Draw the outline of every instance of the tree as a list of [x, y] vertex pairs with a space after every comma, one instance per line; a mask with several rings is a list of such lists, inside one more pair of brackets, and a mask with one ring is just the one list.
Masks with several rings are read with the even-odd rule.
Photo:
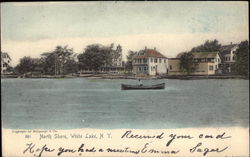
[[180, 58], [180, 70], [184, 72], [185, 73], [189, 74], [195, 71], [197, 67], [197, 63], [194, 61], [193, 54], [191, 53], [186, 52], [182, 53], [182, 54]]
[[208, 41], [210, 40], [205, 41], [205, 43], [199, 46], [192, 48], [190, 52], [212, 52], [219, 51], [221, 47], [221, 44], [219, 44], [218, 40], [214, 39], [213, 41]]
[[56, 74], [56, 65], [55, 67], [56, 63], [56, 58], [55, 54], [49, 53], [43, 53], [42, 56], [41, 61], [42, 59], [42, 64], [43, 70], [45, 74], [49, 74], [53, 75], [51, 74]]
[[133, 57], [138, 53], [130, 50], [129, 49], [127, 57], [127, 61], [125, 65], [125, 69], [128, 71], [132, 71], [132, 65]]
[[247, 40], [246, 41], [242, 41], [239, 45], [239, 47], [236, 52], [236, 68], [238, 73], [242, 75], [248, 76], [249, 74], [249, 44]]
[[80, 63], [80, 69], [91, 69], [95, 71], [95, 72], [99, 70], [101, 66], [109, 66], [112, 64], [112, 60], [111, 51], [113, 47], [112, 43], [110, 47], [106, 47], [102, 45], [98, 44], [93, 44], [87, 46], [82, 54], [78, 55], [79, 65]]
[[111, 54], [112, 62], [112, 66], [118, 66], [118, 64], [116, 63], [120, 63], [121, 65], [122, 60], [121, 56], [122, 58], [122, 49], [121, 45], [118, 44], [118, 45], [115, 50], [113, 49], [111, 49]]
[[64, 66], [64, 70], [66, 74], [73, 73], [74, 73], [78, 72], [79, 68], [78, 67], [78, 63], [72, 58], [70, 59], [69, 59], [65, 62]]
[[46, 73], [51, 74], [66, 74], [66, 69], [68, 69], [67, 66], [73, 66], [68, 64], [70, 63], [74, 63], [72, 61], [72, 54], [74, 53], [72, 48], [70, 49], [67, 45], [63, 47], [61, 46], [57, 46], [55, 50], [51, 52], [45, 53], [42, 54], [43, 58], [42, 57], [43, 64], [43, 68]]
[[33, 58], [25, 56], [26, 57], [24, 57], [20, 59], [20, 63], [15, 67], [15, 72], [17, 72], [19, 74], [24, 74], [28, 72], [33, 72], [37, 71], [35, 72], [39, 71], [40, 73], [41, 67], [41, 63], [39, 58]]

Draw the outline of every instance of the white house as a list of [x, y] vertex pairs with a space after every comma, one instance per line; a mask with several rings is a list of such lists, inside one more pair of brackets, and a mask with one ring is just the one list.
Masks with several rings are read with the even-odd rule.
[[167, 74], [168, 64], [168, 58], [163, 55], [155, 49], [149, 49], [145, 48], [145, 49], [138, 52], [136, 56], [133, 57], [133, 63], [132, 61], [133, 69], [133, 74], [140, 75], [156, 75]]
[[222, 62], [220, 66], [221, 68], [224, 73], [229, 73], [234, 72], [236, 59], [236, 52], [239, 47], [239, 45], [237, 44], [232, 44], [232, 43], [228, 45], [223, 45], [220, 50], [220, 55], [222, 59]]
[[11, 59], [9, 55], [7, 55], [9, 54], [5, 52], [1, 52], [1, 74], [7, 74], [10, 72], [6, 70], [8, 69], [6, 68], [10, 67], [11, 61]]

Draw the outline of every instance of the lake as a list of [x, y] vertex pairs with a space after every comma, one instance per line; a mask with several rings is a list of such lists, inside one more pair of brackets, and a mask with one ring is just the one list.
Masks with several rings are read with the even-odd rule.
[[176, 128], [199, 127], [230, 127], [235, 126], [248, 127], [249, 121], [249, 80], [231, 79], [222, 80], [218, 79], [194, 80], [175, 80], [171, 79], [155, 80], [143, 80], [143, 84], [152, 84], [165, 82], [167, 87], [163, 90], [135, 90], [125, 91], [121, 90], [121, 83], [134, 84], [139, 83], [135, 80], [120, 80], [75, 78], [73, 79], [1, 79], [2, 123], [2, 128], [19, 129], [65, 129], [88, 128], [113, 129], [129, 128], [140, 129], [161, 129]]

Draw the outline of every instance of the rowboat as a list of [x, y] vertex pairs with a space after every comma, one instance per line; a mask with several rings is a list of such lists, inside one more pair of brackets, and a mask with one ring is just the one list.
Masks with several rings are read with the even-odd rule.
[[151, 86], [147, 85], [133, 85], [121, 84], [121, 89], [124, 90], [139, 90], [154, 89], [164, 89], [165, 87], [165, 83], [160, 83], [162, 84], [149, 85]]

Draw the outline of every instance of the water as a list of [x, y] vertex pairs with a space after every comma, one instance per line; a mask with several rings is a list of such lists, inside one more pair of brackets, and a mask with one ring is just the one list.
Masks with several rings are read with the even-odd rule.
[[159, 83], [166, 82], [166, 90], [147, 90], [135, 91], [137, 90], [126, 91], [120, 90], [121, 83], [133, 84], [138, 83], [134, 80], [114, 80], [92, 79], [76, 78], [74, 79], [1, 79], [2, 101], [2, 125], [4, 128], [19, 129], [66, 129], [89, 128], [114, 129], [117, 128], [154, 129], [180, 128], [191, 127], [228, 127], [235, 126], [248, 127], [249, 121], [249, 110], [248, 106], [249, 102], [249, 80], [231, 80], [151, 80], [143, 81], [144, 84]]

